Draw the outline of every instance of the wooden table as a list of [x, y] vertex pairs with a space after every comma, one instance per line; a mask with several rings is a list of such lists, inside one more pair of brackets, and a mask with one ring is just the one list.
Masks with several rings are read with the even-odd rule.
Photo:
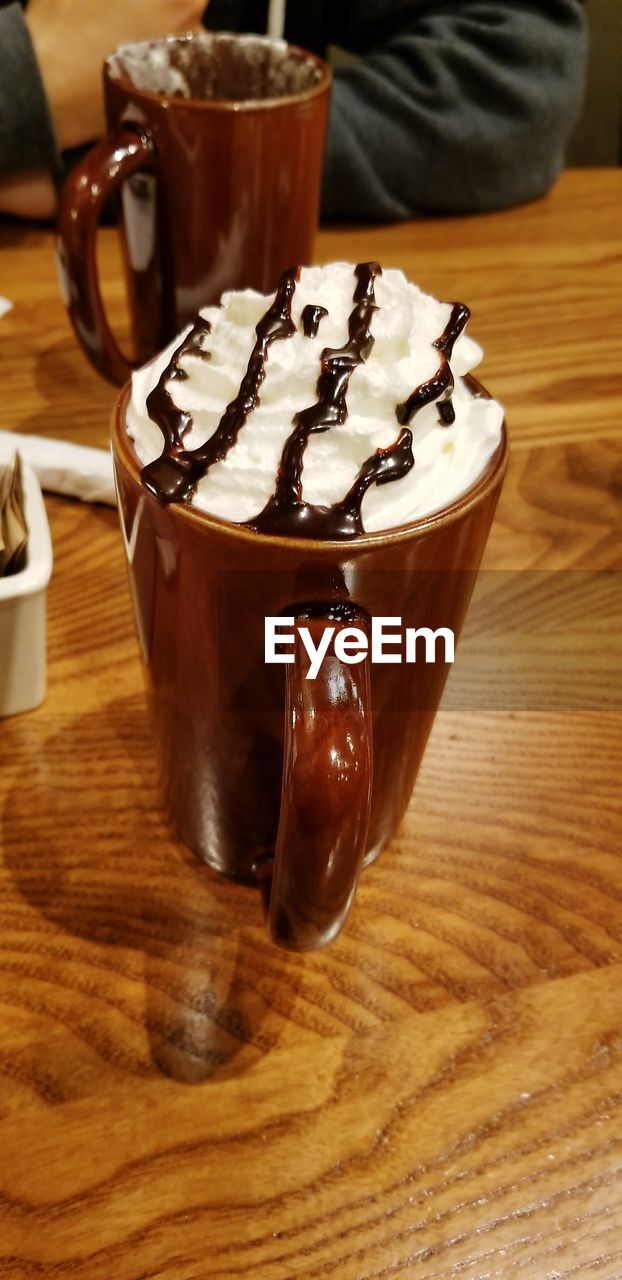
[[[47, 500], [56, 554], [49, 604], [49, 694], [41, 710], [0, 724], [2, 853], [0, 920], [0, 1276], [71, 1280], [228, 1280], [249, 1274], [262, 1280], [342, 1280], [618, 1277], [622, 1276], [622, 868], [620, 864], [620, 711], [605, 701], [589, 710], [441, 710], [406, 822], [396, 840], [365, 878], [346, 932], [328, 951], [303, 957], [278, 952], [267, 942], [255, 893], [219, 880], [173, 840], [157, 810], [150, 742], [116, 514], [58, 498]], [[566, 173], [547, 200], [499, 215], [322, 233], [317, 257], [370, 258], [402, 267], [425, 288], [473, 307], [472, 331], [487, 349], [482, 378], [507, 405], [514, 453], [486, 563], [494, 568], [611, 570], [620, 564], [621, 171]], [[1, 426], [104, 444], [113, 390], [91, 373], [75, 345], [58, 298], [49, 231], [3, 227], [0, 237], [0, 289], [16, 306], [0, 323]], [[100, 245], [114, 311], [120, 314], [122, 292], [111, 231]]]

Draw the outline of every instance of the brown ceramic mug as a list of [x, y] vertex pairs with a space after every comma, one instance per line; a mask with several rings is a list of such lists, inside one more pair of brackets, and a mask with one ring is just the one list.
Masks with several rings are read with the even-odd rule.
[[[464, 619], [508, 462], [505, 426], [499, 446], [478, 481], [448, 508], [408, 525], [339, 542], [263, 535], [182, 504], [163, 505], [141, 484], [140, 467], [124, 426], [129, 391], [125, 388], [115, 408], [112, 436], [120, 513], [140, 645], [146, 669], [165, 803], [179, 836], [214, 870], [263, 887], [270, 936], [282, 945], [301, 950], [323, 945], [339, 932], [352, 902], [361, 865], [372, 862], [392, 837], [406, 808], [449, 669], [445, 662], [343, 664], [331, 646], [316, 678], [309, 680], [300, 631], [304, 624], [317, 642], [327, 624], [339, 632], [356, 626], [368, 634], [372, 617], [400, 617], [404, 626], [451, 627], [457, 639]], [[265, 664], [265, 618], [293, 617], [294, 661], [285, 666]], [[474, 395], [482, 390], [471, 378]]]
[[[327, 64], [307, 51], [263, 37], [202, 33], [123, 46], [104, 63], [104, 91], [109, 136], [91, 150], [67, 178], [60, 199], [57, 250], [63, 292], [76, 335], [96, 370], [113, 381], [125, 383], [133, 366], [139, 366], [167, 344], [203, 306], [218, 302], [224, 290], [250, 287], [268, 293], [291, 262], [310, 263], [318, 218], [331, 77]], [[98, 282], [95, 250], [98, 220], [109, 195], [119, 190], [120, 225], [134, 344], [135, 363], [122, 353], [107, 322]]]

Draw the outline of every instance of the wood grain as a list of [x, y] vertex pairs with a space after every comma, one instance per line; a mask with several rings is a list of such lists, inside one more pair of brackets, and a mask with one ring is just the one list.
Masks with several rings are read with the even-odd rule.
[[411, 1014], [395, 1027], [323, 1040], [310, 1058], [296, 1048], [271, 1054], [241, 1078], [223, 1083], [207, 1097], [188, 1097], [188, 1087], [165, 1080], [50, 1109], [44, 1119], [31, 1113], [0, 1124], [4, 1166], [0, 1179], [4, 1277], [68, 1275], [103, 1280], [155, 1275], [183, 1280], [233, 1280], [250, 1269], [269, 1280], [286, 1276], [358, 1278], [474, 1276], [619, 1276], [622, 1255], [619, 1183], [621, 1155], [621, 970], [617, 967], [480, 1004], [467, 1002], [449, 1018], [441, 1013]]
[[[599, 675], [592, 710], [469, 706], [440, 712], [408, 815], [396, 840], [364, 878], [346, 933], [326, 952], [303, 957], [278, 952], [266, 941], [256, 894], [215, 878], [172, 839], [157, 807], [152, 753], [115, 512], [50, 498], [55, 567], [49, 602], [49, 694], [41, 710], [0, 723], [0, 1277], [105, 1280], [230, 1280], [251, 1270], [263, 1280], [487, 1277], [621, 1277], [622, 875], [620, 867], [620, 712]], [[487, 348], [483, 377], [507, 404], [514, 452], [487, 558], [490, 570], [600, 571], [599, 619], [618, 617], [622, 467], [620, 432], [620, 173], [567, 173], [546, 201], [490, 217], [322, 232], [317, 257], [375, 258], [403, 267], [425, 287], [472, 304], [474, 333]], [[49, 231], [0, 230], [0, 288], [16, 305], [0, 323], [3, 391], [0, 426], [104, 444], [113, 392], [90, 372], [74, 344], [57, 295]], [[122, 321], [122, 294], [112, 233], [103, 233], [101, 252], [113, 314]]]

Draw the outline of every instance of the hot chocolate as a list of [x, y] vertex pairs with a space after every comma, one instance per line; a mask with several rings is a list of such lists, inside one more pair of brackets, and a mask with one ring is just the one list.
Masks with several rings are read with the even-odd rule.
[[[350, 909], [360, 868], [375, 859], [394, 833], [408, 802], [471, 595], [508, 457], [501, 409], [469, 375], [482, 352], [464, 333], [468, 308], [427, 298], [398, 272], [370, 263], [285, 270], [272, 298], [251, 291], [226, 294], [154, 361], [133, 376], [114, 413], [113, 441], [122, 525], [155, 729], [165, 802], [178, 833], [214, 870], [262, 885], [270, 936], [282, 945], [304, 950], [334, 939]], [[404, 664], [387, 638], [388, 656], [373, 650], [379, 625], [401, 623], [407, 640]], [[267, 624], [284, 637], [289, 653], [277, 661], [266, 649]], [[426, 633], [435, 653], [408, 652], [408, 637]], [[434, 636], [452, 641], [436, 660]]]

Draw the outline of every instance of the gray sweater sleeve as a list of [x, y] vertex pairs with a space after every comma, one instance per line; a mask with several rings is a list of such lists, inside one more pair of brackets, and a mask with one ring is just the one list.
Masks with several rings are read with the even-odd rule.
[[0, 175], [43, 169], [56, 170], [59, 163], [59, 156], [46, 97], [36, 58], [20, 4], [12, 4], [0, 10]]
[[585, 22], [579, 0], [502, 0], [410, 0], [349, 0], [341, 5], [340, 44], [362, 55], [360, 62], [337, 69], [334, 85], [323, 206], [323, 216], [393, 220], [426, 213], [453, 213], [499, 209], [534, 198], [548, 189], [562, 166], [565, 145], [581, 104], [586, 54]]

